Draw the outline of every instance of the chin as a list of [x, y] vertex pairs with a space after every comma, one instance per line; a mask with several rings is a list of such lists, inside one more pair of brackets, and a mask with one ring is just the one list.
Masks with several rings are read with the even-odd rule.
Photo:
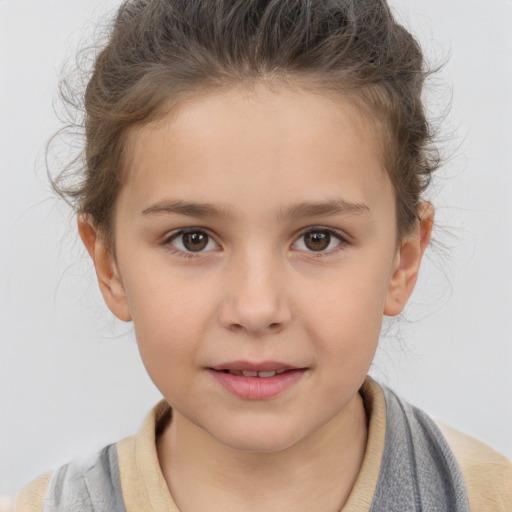
[[224, 428], [216, 436], [216, 432], [209, 432], [217, 441], [226, 446], [234, 450], [248, 452], [254, 452], [269, 453], [283, 451], [297, 443], [303, 437], [302, 433], [292, 431], [292, 429], [286, 429], [285, 425], [281, 424], [279, 425], [253, 425], [245, 426], [239, 425], [238, 427]]

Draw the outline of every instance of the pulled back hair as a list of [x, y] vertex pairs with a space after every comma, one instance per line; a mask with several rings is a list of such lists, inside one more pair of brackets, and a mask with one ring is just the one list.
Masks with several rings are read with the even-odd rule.
[[325, 94], [339, 93], [366, 111], [381, 127], [384, 163], [396, 193], [397, 230], [399, 238], [411, 229], [417, 219], [421, 198], [439, 161], [421, 99], [423, 85], [428, 74], [420, 47], [411, 34], [395, 21], [385, 0], [127, 0], [120, 7], [113, 21], [106, 44], [98, 54], [83, 98], [84, 110], [85, 146], [81, 167], [70, 181], [70, 174], [64, 171], [52, 181], [54, 188], [73, 205], [78, 214], [86, 214], [107, 239], [111, 241], [113, 212], [116, 199], [125, 178], [123, 158], [127, 135], [130, 129], [150, 122], [167, 113], [189, 97], [202, 93], [258, 83], [300, 85]]

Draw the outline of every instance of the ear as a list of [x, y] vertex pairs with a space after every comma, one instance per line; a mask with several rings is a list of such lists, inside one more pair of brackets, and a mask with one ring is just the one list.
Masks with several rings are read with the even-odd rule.
[[417, 279], [422, 258], [430, 239], [434, 218], [434, 209], [431, 203], [427, 202], [421, 202], [419, 212], [419, 217], [413, 232], [404, 237], [400, 248], [397, 254], [396, 264], [394, 269], [384, 307], [384, 314], [390, 316], [396, 316], [402, 311], [414, 288]]
[[95, 226], [90, 218], [85, 215], [78, 216], [78, 229], [81, 239], [93, 261], [97, 277], [100, 290], [107, 305], [116, 317], [124, 321], [130, 321], [131, 317], [122, 280], [119, 271], [113, 252], [105, 243], [105, 239]]

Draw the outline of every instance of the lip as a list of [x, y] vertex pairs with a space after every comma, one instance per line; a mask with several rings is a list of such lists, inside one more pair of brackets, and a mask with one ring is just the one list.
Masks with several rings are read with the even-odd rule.
[[[270, 361], [255, 363], [244, 361], [235, 361], [214, 366], [206, 369], [219, 386], [231, 394], [246, 400], [266, 400], [276, 397], [298, 384], [306, 372], [308, 368], [301, 368], [278, 362]], [[284, 373], [277, 374], [272, 377], [248, 377], [227, 373], [226, 370], [239, 371], [284, 371]]]
[[226, 370], [237, 371], [269, 371], [292, 370], [300, 369], [301, 368], [280, 362], [274, 361], [251, 362], [247, 361], [232, 361], [212, 366], [211, 369], [218, 371]]

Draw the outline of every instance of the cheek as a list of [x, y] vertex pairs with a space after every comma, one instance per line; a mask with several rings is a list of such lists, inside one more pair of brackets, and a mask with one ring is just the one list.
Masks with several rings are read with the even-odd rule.
[[124, 275], [125, 289], [128, 303], [131, 312], [140, 353], [148, 372], [154, 380], [158, 378], [158, 374], [167, 374], [171, 368], [185, 368], [185, 362], [189, 367], [194, 365], [199, 343], [212, 320], [215, 310], [215, 298], [208, 291], [207, 283], [199, 279], [186, 279], [156, 266], [152, 266], [150, 271], [139, 271]]
[[189, 380], [190, 372], [199, 368], [200, 341], [203, 337], [204, 327], [208, 312], [203, 310], [200, 303], [196, 301], [189, 301], [181, 296], [174, 296], [175, 300], [166, 295], [164, 300], [159, 301], [154, 294], [146, 304], [139, 304], [133, 317], [136, 337], [140, 355], [147, 372], [158, 389], [169, 399], [173, 396], [173, 391], [182, 390]]
[[372, 358], [376, 348], [382, 324], [384, 305], [388, 290], [390, 266], [377, 263], [374, 258], [367, 258], [359, 254], [356, 263], [350, 265], [350, 272], [341, 272], [324, 283], [318, 283], [314, 292], [304, 301], [301, 315], [308, 320], [307, 327], [313, 337], [315, 331], [320, 344], [319, 348], [327, 358], [332, 357], [346, 361], [365, 361]]
[[147, 296], [146, 300], [139, 296], [140, 301], [133, 301], [133, 320], [138, 338], [142, 344], [163, 344], [176, 347], [192, 345], [194, 340], [199, 338], [209, 322], [211, 315], [211, 306], [204, 298], [198, 299], [184, 293], [171, 293], [167, 290], [158, 289], [148, 289], [143, 295]]

